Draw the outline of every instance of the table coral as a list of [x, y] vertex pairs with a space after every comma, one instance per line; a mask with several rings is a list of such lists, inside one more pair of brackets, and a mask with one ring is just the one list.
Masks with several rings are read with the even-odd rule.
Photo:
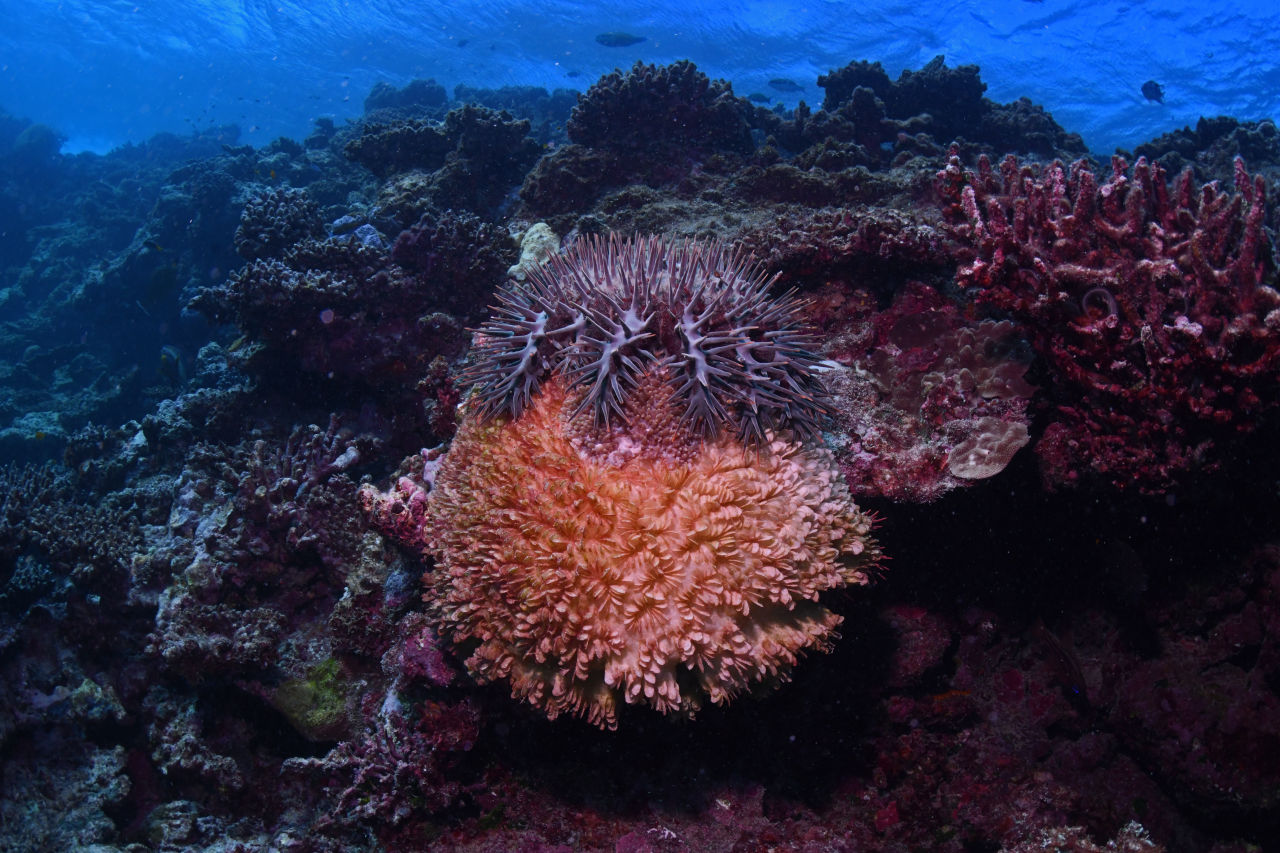
[[937, 175], [937, 187], [957, 234], [968, 245], [956, 282], [1025, 325], [1036, 352], [1047, 362], [1053, 380], [1054, 418], [1037, 448], [1049, 484], [1071, 484], [1089, 476], [1148, 492], [1165, 492], [1189, 470], [1214, 466], [1214, 444], [1254, 428], [1259, 414], [1273, 406], [1280, 359], [1280, 296], [1274, 288], [1274, 266], [1264, 228], [1266, 183], [1236, 160], [1234, 195], [1214, 183], [1197, 188], [1189, 170], [1169, 185], [1163, 169], [1140, 158], [1131, 170], [1123, 158], [1114, 157], [1110, 176], [1101, 181], [1083, 160], [1068, 167], [1058, 161], [1038, 169], [1007, 157], [996, 173], [984, 157], [975, 172], [964, 169], [954, 151], [949, 165]]

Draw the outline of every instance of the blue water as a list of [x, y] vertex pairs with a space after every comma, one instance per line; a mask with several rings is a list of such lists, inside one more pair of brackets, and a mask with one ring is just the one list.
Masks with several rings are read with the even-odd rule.
[[[892, 78], [943, 53], [949, 65], [977, 63], [994, 101], [1028, 97], [1045, 106], [1066, 129], [1080, 133], [1095, 153], [1134, 145], [1208, 115], [1260, 120], [1280, 113], [1280, 6], [1259, 0], [1228, 3], [1043, 0], [908, 2], [901, 0], [718, 3], [666, 0], [659, 2], [493, 2], [482, 0], [425, 3], [258, 0], [235, 2], [80, 0], [3, 0], [0, 4], [0, 107], [15, 115], [54, 126], [69, 138], [63, 151], [104, 150], [166, 130], [181, 133], [225, 123], [240, 124], [243, 142], [259, 145], [281, 135], [303, 137], [316, 116], [347, 119], [359, 115], [364, 97], [377, 80], [399, 85], [430, 76], [451, 90], [457, 84], [485, 87], [520, 84], [581, 90], [612, 68], [690, 58], [707, 74], [731, 80], [738, 94], [761, 92], [788, 106], [822, 101], [815, 77], [857, 59], [881, 61]], [[604, 47], [594, 36], [619, 30], [646, 39], [630, 47]], [[1164, 104], [1144, 99], [1140, 86], [1153, 79], [1164, 87]], [[781, 93], [767, 84], [778, 77], [795, 81], [803, 90]]]

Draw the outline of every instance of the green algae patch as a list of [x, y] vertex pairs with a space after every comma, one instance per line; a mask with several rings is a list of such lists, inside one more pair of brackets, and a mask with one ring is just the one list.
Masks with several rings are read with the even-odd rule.
[[285, 716], [297, 731], [309, 740], [320, 741], [340, 739], [348, 729], [347, 694], [350, 684], [341, 665], [337, 660], [329, 658], [308, 670], [305, 676], [286, 681], [274, 692], [272, 704]]

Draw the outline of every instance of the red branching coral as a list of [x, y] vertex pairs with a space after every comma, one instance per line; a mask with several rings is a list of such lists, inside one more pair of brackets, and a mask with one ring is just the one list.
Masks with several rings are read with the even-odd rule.
[[429, 702], [423, 705], [421, 718], [411, 722], [398, 710], [386, 712], [357, 739], [341, 742], [319, 765], [334, 772], [340, 778], [350, 773], [351, 783], [341, 790], [334, 813], [339, 821], [351, 823], [367, 822], [378, 826], [380, 832], [388, 832], [422, 812], [440, 812], [451, 806], [461, 795], [460, 787], [447, 773], [460, 754], [470, 750], [477, 736], [476, 712], [468, 704], [453, 706]]
[[1264, 230], [1265, 182], [1236, 161], [1236, 193], [1225, 192], [1216, 182], [1197, 188], [1188, 169], [1169, 186], [1163, 169], [1140, 158], [1131, 171], [1123, 158], [1114, 158], [1110, 177], [1102, 183], [1082, 160], [1068, 167], [1057, 161], [1039, 169], [1006, 157], [997, 175], [984, 158], [975, 172], [963, 169], [954, 151], [950, 163], [936, 178], [945, 211], [968, 250], [956, 281], [1025, 325], [1033, 345], [1048, 364], [1054, 382], [1055, 418], [1038, 447], [1047, 481], [1071, 484], [1088, 475], [1106, 479], [1117, 487], [1162, 493], [1188, 469], [1211, 467], [1213, 442], [1253, 428], [1259, 413], [1273, 404], [1280, 360], [1280, 296], [1268, 281], [1275, 269]]
[[[509, 680], [513, 693], [554, 717], [567, 711], [602, 727], [615, 727], [620, 703], [646, 704], [664, 712], [693, 714], [705, 700], [724, 703], [756, 683], [784, 681], [804, 648], [827, 649], [842, 618], [819, 603], [822, 592], [864, 582], [879, 557], [869, 518], [856, 508], [828, 453], [772, 433], [764, 446], [747, 445], [737, 438], [702, 439], [687, 429], [668, 379], [656, 368], [646, 375], [626, 404], [624, 423], [598, 427], [589, 412], [576, 413], [577, 398], [558, 377], [544, 384], [518, 418], [466, 416], [431, 490], [425, 525], [409, 520], [400, 530], [418, 528], [409, 541], [435, 557], [436, 569], [426, 578], [443, 633], [469, 655], [465, 665], [481, 681]], [[364, 489], [363, 501], [379, 518], [415, 517], [415, 488], [403, 481], [385, 497]]]

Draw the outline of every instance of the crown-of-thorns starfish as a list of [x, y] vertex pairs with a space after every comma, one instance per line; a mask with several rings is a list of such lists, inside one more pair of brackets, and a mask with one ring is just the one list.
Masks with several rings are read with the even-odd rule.
[[775, 297], [769, 291], [774, 279], [766, 277], [750, 257], [719, 242], [678, 241], [657, 237], [620, 238], [584, 238], [534, 272], [526, 284], [510, 283], [499, 292], [493, 317], [480, 327], [472, 364], [463, 379], [476, 387], [475, 403], [479, 417], [520, 416], [547, 377], [558, 372], [582, 395], [575, 414], [591, 410], [597, 427], [622, 417], [624, 403], [647, 369], [663, 369], [684, 409], [683, 421], [698, 434], [713, 438], [726, 426], [746, 439], [761, 439], [767, 429], [788, 428], [802, 435], [813, 435], [827, 414], [812, 336], [803, 330], [799, 317], [802, 303], [791, 292]]

